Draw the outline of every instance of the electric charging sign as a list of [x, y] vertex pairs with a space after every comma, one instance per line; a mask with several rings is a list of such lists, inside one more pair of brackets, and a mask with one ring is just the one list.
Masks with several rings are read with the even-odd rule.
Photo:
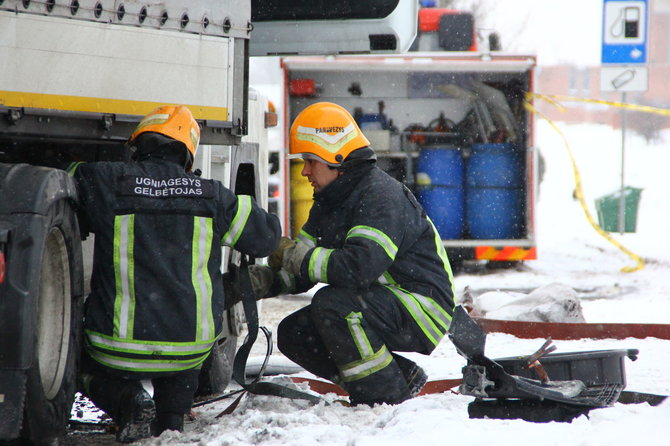
[[647, 50], [648, 0], [629, 1], [625, 0], [604, 0], [603, 19], [602, 52], [601, 64], [647, 64]]

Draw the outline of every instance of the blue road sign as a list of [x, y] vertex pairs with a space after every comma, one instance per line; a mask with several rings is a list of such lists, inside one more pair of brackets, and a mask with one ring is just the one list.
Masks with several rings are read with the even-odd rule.
[[602, 55], [601, 64], [647, 64], [648, 7], [648, 0], [603, 0], [603, 9]]

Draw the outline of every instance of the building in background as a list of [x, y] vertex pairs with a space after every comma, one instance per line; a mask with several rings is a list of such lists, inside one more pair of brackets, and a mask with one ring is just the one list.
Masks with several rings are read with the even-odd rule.
[[[648, 45], [649, 51], [648, 60], [649, 82], [647, 92], [630, 92], [626, 94], [626, 103], [670, 109], [670, 0], [650, 0]], [[567, 65], [540, 66], [537, 73], [537, 91], [549, 95], [560, 95], [620, 102], [622, 94], [615, 92], [600, 92], [600, 66], [583, 67]], [[600, 104], [579, 102], [562, 102], [567, 110], [561, 111], [555, 107], [539, 101], [538, 108], [552, 120], [571, 123], [597, 123], [608, 124], [616, 128], [621, 126], [621, 109]], [[649, 140], [656, 139], [659, 131], [670, 127], [670, 116], [666, 116], [638, 111], [627, 110], [626, 126]]]

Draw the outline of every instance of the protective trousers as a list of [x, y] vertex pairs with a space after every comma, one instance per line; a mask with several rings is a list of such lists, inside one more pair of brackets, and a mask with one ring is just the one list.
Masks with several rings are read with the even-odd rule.
[[[176, 373], [152, 378], [150, 379], [154, 389], [153, 398], [156, 408], [156, 429], [160, 432], [167, 429], [174, 430], [183, 430], [183, 416], [190, 412], [196, 390], [198, 385], [199, 369], [191, 369]], [[106, 369], [98, 364], [84, 353], [82, 360], [82, 385], [81, 392], [89, 398], [99, 408], [104, 411], [117, 422], [121, 417], [121, 413], [130, 409], [124, 406], [127, 402], [125, 396], [141, 388], [141, 379], [124, 379], [108, 373]]]
[[421, 338], [425, 336], [395, 295], [383, 286], [374, 286], [364, 292], [330, 286], [326, 286], [317, 291], [310, 305], [288, 316], [279, 324], [277, 336], [278, 347], [283, 354], [312, 373], [341, 385], [349, 392], [352, 404], [398, 403], [410, 398], [410, 391], [403, 372], [415, 363], [390, 352], [398, 351], [427, 353]]

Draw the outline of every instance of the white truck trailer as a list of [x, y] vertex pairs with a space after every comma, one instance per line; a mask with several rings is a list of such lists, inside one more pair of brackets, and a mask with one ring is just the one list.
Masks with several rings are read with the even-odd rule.
[[[86, 294], [85, 270], [92, 253], [82, 245], [73, 206], [77, 199], [74, 184], [64, 171], [52, 167], [71, 161], [123, 160], [127, 155], [124, 143], [142, 116], [161, 104], [187, 104], [201, 126], [201, 145], [195, 166], [205, 175], [222, 181], [237, 193], [255, 196], [262, 204], [267, 196], [267, 148], [263, 143], [266, 106], [264, 99], [249, 90], [249, 56], [253, 55], [349, 52], [395, 52], [407, 50], [416, 31], [416, 3], [411, 0], [342, 1], [331, 4], [325, 17], [319, 17], [318, 5], [285, 0], [166, 0], [162, 1], [120, 0], [1, 0], [0, 5], [0, 441], [17, 439], [28, 444], [48, 444], [64, 433], [73, 400], [81, 338], [82, 305]], [[222, 390], [230, 376], [229, 365], [240, 323], [240, 314], [233, 312], [224, 316], [225, 334], [201, 382], [202, 392]], [[331, 28], [350, 24], [352, 20], [359, 24], [343, 37]], [[315, 40], [315, 27], [322, 31]], [[234, 252], [223, 258], [234, 259]]]

